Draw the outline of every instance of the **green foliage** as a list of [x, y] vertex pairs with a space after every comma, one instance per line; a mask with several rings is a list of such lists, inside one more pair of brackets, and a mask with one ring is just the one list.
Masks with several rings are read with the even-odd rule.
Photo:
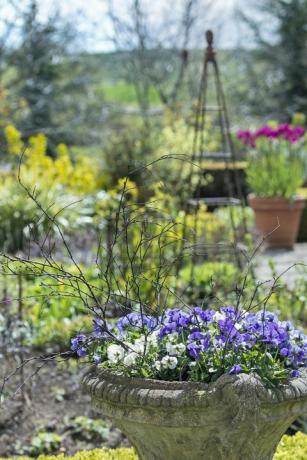
[[84, 416], [79, 416], [67, 422], [73, 437], [76, 437], [80, 439], [84, 439], [86, 441], [91, 441], [95, 440], [97, 443], [107, 440], [109, 436], [110, 427], [104, 420], [98, 419], [92, 419], [88, 417]]
[[62, 441], [62, 437], [56, 433], [50, 432], [44, 432], [42, 431], [32, 438], [31, 442], [31, 446], [28, 452], [33, 456], [38, 456], [42, 454], [47, 454], [55, 452], [60, 446]]
[[16, 180], [12, 179], [10, 180], [2, 180], [0, 186], [0, 212], [1, 216], [0, 229], [0, 245], [2, 249], [11, 253], [23, 248], [26, 237], [30, 230], [34, 232], [37, 236], [38, 226], [38, 222], [40, 221], [41, 213], [35, 204], [29, 199]]
[[297, 192], [298, 188], [302, 186], [304, 181], [304, 168], [298, 152], [299, 146], [293, 146], [287, 141], [278, 140], [277, 142], [271, 141], [265, 138], [258, 138], [256, 147], [257, 151], [250, 159], [247, 171], [247, 182], [253, 192], [259, 197], [278, 197], [293, 198]]
[[[307, 107], [307, 64], [306, 59], [307, 45], [307, 32], [306, 28], [307, 16], [307, 0], [257, 0], [251, 2], [250, 9], [247, 13], [242, 6], [242, 13], [247, 24], [254, 36], [257, 46], [253, 53], [253, 59], [249, 61], [249, 81], [255, 84], [249, 96], [258, 113], [264, 108], [265, 112], [274, 114], [280, 119], [282, 113], [288, 117], [295, 111], [306, 113]], [[257, 74], [261, 67], [264, 78], [257, 78]], [[267, 34], [266, 24], [271, 24], [271, 34]], [[258, 91], [265, 82], [265, 91]], [[241, 57], [241, 66], [243, 60]]]
[[[268, 301], [268, 308], [272, 309], [279, 313], [280, 317], [285, 320], [290, 318], [297, 322], [302, 324], [306, 329], [307, 325], [307, 311], [306, 307], [307, 299], [307, 283], [306, 270], [302, 270], [302, 272], [298, 274], [293, 287], [291, 288], [281, 282], [271, 295]], [[274, 268], [272, 265], [274, 276]]]
[[53, 386], [55, 387], [51, 387], [51, 390], [53, 394], [55, 399], [57, 402], [61, 402], [65, 400], [66, 394], [66, 393], [65, 389], [57, 386]]
[[144, 185], [144, 170], [141, 169], [152, 161], [156, 142], [157, 142], [155, 133], [153, 131], [143, 127], [138, 129], [133, 128], [129, 129], [124, 129], [113, 136], [103, 150], [103, 158], [104, 174], [108, 181], [106, 185], [113, 187], [124, 177], [129, 176], [129, 179], [139, 185]]
[[[97, 92], [105, 97], [105, 100], [112, 103], [137, 105], [136, 91], [134, 85], [123, 80], [119, 80], [112, 84], [105, 84], [98, 88]], [[159, 95], [152, 85], [150, 86], [148, 95], [149, 103], [155, 105], [159, 105], [160, 101]]]
[[[24, 286], [23, 296], [24, 302], [25, 319], [31, 327], [32, 333], [32, 344], [39, 348], [44, 348], [51, 345], [66, 349], [71, 336], [77, 331], [81, 329], [87, 331], [89, 328], [91, 321], [86, 311], [81, 299], [75, 296], [75, 290], [70, 293], [66, 285], [59, 282], [55, 292], [56, 280], [43, 282], [42, 284], [40, 278], [33, 279], [33, 276]], [[95, 282], [93, 269], [84, 269], [89, 280]]]
[[237, 207], [235, 206], [230, 208], [228, 207], [221, 207], [217, 209], [214, 213], [224, 222], [227, 227], [231, 229], [233, 227], [238, 231], [243, 232], [245, 225], [247, 230], [250, 230], [254, 225], [254, 213], [252, 209], [248, 207], [241, 208], [243, 207]]
[[[67, 287], [61, 280], [56, 278], [56, 270], [47, 269], [49, 274], [54, 277], [52, 282], [52, 278], [44, 279], [39, 276], [39, 272], [34, 269], [29, 272], [22, 263], [14, 265], [14, 269], [15, 276], [3, 276], [1, 281], [5, 287], [5, 291], [13, 300], [10, 304], [10, 310], [6, 312], [6, 317], [18, 318], [19, 302], [19, 295], [22, 299], [22, 314], [24, 325], [23, 329], [19, 324], [18, 333], [24, 331], [26, 334], [24, 341], [24, 345], [30, 345], [40, 349], [45, 349], [50, 346], [63, 350], [67, 350], [70, 339], [75, 333], [81, 329], [85, 331], [89, 330], [91, 323], [91, 319], [87, 313], [81, 299], [75, 296], [76, 291], [70, 292]], [[94, 284], [100, 282], [97, 279], [97, 271], [92, 268], [84, 269], [88, 280]], [[3, 321], [3, 327], [0, 323], [0, 329], [6, 327], [5, 321]], [[9, 273], [11, 265], [5, 267]], [[71, 273], [73, 273], [73, 267], [70, 267]], [[43, 261], [35, 260], [39, 264]], [[43, 266], [38, 264], [37, 268]], [[16, 323], [13, 320], [12, 326]]]
[[[35, 240], [47, 234], [52, 235], [56, 235], [56, 229], [34, 201], [30, 199], [15, 177], [5, 175], [0, 177], [0, 213], [1, 217], [0, 226], [0, 249], [10, 253], [15, 253], [16, 251], [24, 249], [25, 245], [29, 239]], [[76, 201], [76, 197], [67, 192], [64, 195], [62, 186], [56, 186], [52, 187], [42, 187], [36, 191], [36, 198], [45, 210], [48, 209], [50, 216], [54, 215], [64, 207]], [[82, 222], [82, 203], [68, 207], [66, 213], [59, 213], [57, 220], [60, 225], [70, 231], [77, 228]]]
[[195, 265], [192, 271], [192, 265], [188, 265], [181, 270], [179, 274], [179, 284], [184, 290], [186, 296], [192, 304], [206, 303], [216, 297], [220, 297], [225, 298], [235, 287], [239, 277], [239, 272], [234, 264], [222, 262], [206, 262], [200, 265]]
[[[174, 296], [169, 295], [169, 288], [173, 287], [176, 283], [177, 266], [183, 240], [193, 242], [195, 237], [200, 244], [213, 244], [223, 239], [227, 240], [229, 232], [223, 220], [213, 214], [208, 212], [205, 206], [200, 206], [196, 213], [187, 213], [178, 210], [177, 197], [164, 191], [164, 186], [153, 185], [150, 197], [144, 204], [139, 205], [139, 190], [133, 182], [123, 179], [118, 186], [101, 195], [101, 200], [97, 200], [94, 220], [106, 245], [100, 249], [99, 260], [100, 271], [102, 275], [108, 263], [109, 252], [108, 248], [112, 248], [113, 253], [112, 257], [116, 263], [112, 263], [112, 276], [110, 282], [113, 292], [121, 292], [138, 301], [150, 305], [153, 309], [159, 302], [160, 308], [168, 298], [168, 302], [174, 302]], [[117, 213], [120, 200], [125, 208], [125, 212]], [[117, 231], [114, 244], [115, 227]], [[159, 285], [159, 294], [156, 293]], [[130, 261], [133, 260], [133, 268]]]
[[[192, 160], [194, 137], [194, 118], [195, 114], [191, 113], [189, 117], [185, 118], [176, 112], [166, 111], [164, 126], [161, 132], [160, 142], [157, 150], [156, 157], [158, 158], [167, 157], [155, 166], [155, 170], [160, 180], [164, 183], [165, 189], [182, 200], [190, 199], [195, 189], [205, 186], [212, 181], [212, 176], [206, 172], [200, 177], [198, 166], [194, 165]], [[209, 115], [206, 119], [206, 128], [203, 134], [203, 139], [206, 152], [212, 152], [219, 151], [220, 145], [220, 134], [213, 125]], [[202, 164], [204, 171], [207, 169], [208, 164]]]
[[55, 94], [57, 90], [56, 84], [59, 79], [59, 73], [55, 60], [63, 56], [67, 40], [64, 45], [65, 34], [60, 33], [56, 16], [50, 18], [46, 24], [42, 24], [38, 17], [38, 1], [32, 0], [29, 5], [23, 16], [23, 23], [21, 31], [22, 42], [20, 47], [14, 54], [12, 60], [17, 69], [18, 85], [17, 84], [19, 97], [23, 98], [27, 102], [28, 114], [23, 127], [32, 133], [47, 128], [52, 132], [56, 126], [56, 122], [52, 117], [51, 108], [54, 103]]

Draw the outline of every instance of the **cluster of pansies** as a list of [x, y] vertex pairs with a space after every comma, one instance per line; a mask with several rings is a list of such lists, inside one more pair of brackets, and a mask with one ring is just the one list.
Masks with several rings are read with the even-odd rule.
[[266, 125], [261, 127], [255, 131], [245, 130], [240, 130], [237, 134], [238, 139], [240, 139], [244, 145], [254, 148], [256, 145], [256, 140], [262, 137], [270, 139], [283, 139], [288, 141], [292, 143], [296, 143], [305, 133], [305, 128], [300, 126], [296, 126], [292, 127], [291, 125], [286, 123], [273, 127]]
[[189, 311], [178, 309], [167, 310], [161, 318], [135, 313], [131, 313], [120, 319], [112, 330], [112, 337], [107, 335], [102, 321], [95, 319], [93, 332], [90, 336], [80, 335], [72, 340], [72, 350], [82, 357], [87, 356], [100, 367], [108, 368], [117, 373], [133, 376], [166, 380], [185, 380], [209, 382], [216, 380], [221, 374], [257, 373], [265, 382], [274, 384], [281, 380], [300, 376], [300, 368], [307, 366], [307, 336], [295, 329], [290, 322], [279, 321], [274, 313], [262, 311], [256, 313], [239, 311], [229, 305], [217, 311], [195, 307]]

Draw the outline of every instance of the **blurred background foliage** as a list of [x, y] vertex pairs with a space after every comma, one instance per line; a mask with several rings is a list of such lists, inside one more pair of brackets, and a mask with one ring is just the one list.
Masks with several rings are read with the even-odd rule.
[[[190, 173], [190, 164], [184, 160], [190, 158], [194, 139], [194, 117], [203, 57], [203, 20], [211, 8], [199, 1], [180, 2], [174, 6], [172, 28], [163, 14], [153, 22], [147, 4], [141, 1], [129, 2], [128, 13], [116, 7], [116, 2], [109, 1], [106, 13], [110, 27], [108, 39], [113, 51], [97, 52], [81, 45], [89, 39], [80, 26], [86, 19], [80, 10], [70, 18], [60, 9], [52, 9], [42, 17], [39, 1], [29, 0], [16, 5], [9, 1], [0, 6], [5, 14], [10, 7], [10, 16], [4, 18], [0, 31], [0, 146], [0, 248], [13, 254], [28, 251], [29, 239], [40, 241], [47, 233], [58, 244], [59, 230], [41, 210], [48, 209], [68, 236], [90, 274], [96, 249], [94, 240], [99, 234], [107, 249], [111, 244], [124, 178], [129, 175], [124, 198], [134, 224], [130, 226], [129, 243], [133, 252], [138, 246], [142, 233], [136, 211], [152, 220], [146, 227], [147, 234], [155, 234], [155, 225], [166, 226], [171, 220], [173, 227], [163, 235], [168, 245], [166, 267], [170, 266], [182, 238], [191, 238], [195, 233], [194, 216], [182, 207], [181, 197], [188, 193], [185, 189]], [[253, 126], [270, 119], [304, 125], [307, 99], [306, 24], [307, 4], [305, 0], [251, 2], [249, 12], [238, 2], [235, 19], [244, 29], [239, 42], [218, 50], [218, 57], [232, 122], [233, 141], [238, 151], [238, 164], [243, 190], [247, 192], [245, 180], [245, 153], [235, 136], [238, 126]], [[178, 272], [165, 273], [172, 286], [179, 286], [189, 302], [196, 303], [202, 298], [227, 297], [240, 277], [231, 253], [221, 249], [233, 236], [233, 225], [249, 251], [252, 240], [253, 215], [250, 209], [208, 209], [205, 205], [198, 208], [196, 236], [199, 242], [210, 249], [198, 262], [193, 286], [189, 286], [190, 261]], [[39, 318], [42, 337], [50, 330], [59, 339], [67, 324], [73, 324], [85, 313], [67, 299], [61, 300], [50, 297], [47, 310], [51, 318], [32, 305], [28, 312], [31, 324]], [[202, 188], [210, 196], [219, 196], [224, 185], [225, 163], [205, 161]], [[204, 137], [207, 153], [220, 151], [221, 137], [213, 114], [208, 117]], [[147, 248], [146, 268], [143, 261], [137, 268], [149, 278], [155, 278], [160, 249], [154, 239]], [[116, 281], [121, 289], [132, 276], [124, 248], [116, 248], [120, 270]], [[144, 295], [152, 302], [156, 301], [153, 287], [144, 279], [141, 286]], [[36, 293], [40, 289], [32, 279], [27, 288]], [[100, 266], [106, 263], [107, 251], [101, 255]], [[209, 87], [209, 99], [213, 97], [214, 87]], [[295, 314], [304, 321], [298, 306]], [[7, 280], [4, 284], [4, 300], [8, 288]], [[285, 288], [284, 299], [292, 291]], [[268, 18], [271, 22], [269, 33], [266, 26]], [[34, 195], [35, 201], [29, 199], [29, 191]]]

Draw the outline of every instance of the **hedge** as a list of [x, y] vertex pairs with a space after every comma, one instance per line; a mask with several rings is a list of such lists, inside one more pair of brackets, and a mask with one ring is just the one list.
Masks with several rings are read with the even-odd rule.
[[273, 460], [307, 460], [307, 435], [301, 432], [297, 432], [295, 436], [284, 436], [279, 444], [278, 448]]
[[[37, 460], [64, 460], [65, 458], [71, 460], [137, 460], [137, 456], [132, 448], [121, 448], [119, 449], [97, 449], [90, 451], [81, 451], [71, 457], [66, 457], [62, 454], [57, 456], [50, 456], [40, 455]], [[283, 436], [273, 460], [307, 460], [307, 435], [300, 432], [293, 436]], [[18, 457], [18, 460], [34, 460], [27, 457]], [[14, 460], [12, 459], [0, 459], [1, 460]]]
[[[51, 455], [41, 455], [36, 459], [41, 460], [98, 460], [138, 460], [137, 456], [132, 448], [128, 448], [108, 449], [102, 448], [104, 449], [97, 449], [89, 451], [80, 451], [74, 455], [69, 457], [62, 454], [53, 456]], [[0, 458], [0, 460], [33, 460], [33, 458], [25, 457], [19, 457], [8, 459]]]

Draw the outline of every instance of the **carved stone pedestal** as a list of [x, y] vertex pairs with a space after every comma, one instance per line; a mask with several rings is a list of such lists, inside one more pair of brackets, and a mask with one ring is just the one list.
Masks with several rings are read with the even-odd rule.
[[83, 377], [83, 387], [91, 396], [95, 408], [115, 423], [126, 435], [142, 460], [271, 460], [282, 435], [290, 424], [300, 415], [307, 413], [307, 373], [305, 369], [303, 376], [273, 390], [266, 388], [256, 375], [222, 376], [213, 384], [186, 382], [169, 382], [117, 376], [105, 370], [98, 370], [94, 367]]

